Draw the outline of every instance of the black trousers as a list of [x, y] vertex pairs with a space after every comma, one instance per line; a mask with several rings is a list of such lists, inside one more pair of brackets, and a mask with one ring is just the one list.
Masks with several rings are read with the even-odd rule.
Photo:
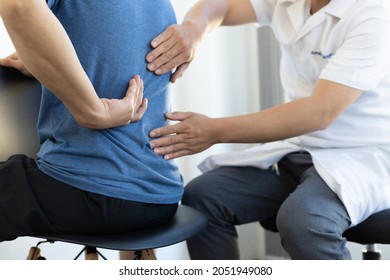
[[108, 234], [126, 232], [142, 228], [151, 227], [167, 222], [174, 214], [177, 208], [177, 204], [148, 204], [108, 197], [84, 191], [58, 181], [48, 176], [39, 170], [34, 160], [23, 155], [15, 155], [4, 162], [0, 162], [0, 241], [11, 240], [21, 236], [25, 236], [42, 233], [56, 232], [82, 234]]

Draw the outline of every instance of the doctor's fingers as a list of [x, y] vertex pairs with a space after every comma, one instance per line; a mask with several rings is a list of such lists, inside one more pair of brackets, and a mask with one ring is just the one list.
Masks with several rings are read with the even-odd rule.
[[173, 24], [167, 28], [151, 41], [151, 46], [155, 49], [159, 47], [162, 44], [170, 39], [178, 30], [180, 26], [181, 25], [175, 24]]
[[177, 68], [172, 75], [170, 79], [171, 83], [175, 83], [178, 79], [182, 77], [184, 73], [187, 69], [189, 65], [189, 63], [185, 63], [177, 67]]
[[192, 56], [188, 53], [187, 52], [183, 52], [175, 46], [174, 48], [162, 54], [147, 66], [149, 71], [153, 71], [155, 74], [160, 75], [167, 73], [180, 66], [191, 61], [192, 60]]
[[150, 144], [153, 149], [156, 148], [166, 147], [183, 141], [183, 138], [181, 134], [177, 134], [172, 131], [176, 131], [175, 126], [176, 128], [177, 124], [173, 125], [169, 125], [153, 130], [149, 135], [153, 138], [157, 138], [150, 141]]
[[[165, 146], [161, 146], [153, 150], [157, 155], [161, 155], [164, 156], [164, 159], [169, 160], [196, 153], [196, 150], [193, 149], [193, 146], [188, 143], [182, 142], [178, 143], [173, 143], [169, 145]], [[163, 138], [170, 138], [179, 137], [177, 136], [167, 136]]]
[[194, 154], [195, 153], [188, 150], [181, 150], [177, 152], [171, 153], [164, 155], [164, 159], [167, 160], [171, 160], [181, 157]]
[[182, 125], [182, 121], [178, 123], [161, 127], [153, 129], [149, 134], [151, 138], [159, 138], [151, 141], [154, 143], [162, 143], [167, 139], [160, 138], [157, 137], [162, 137], [178, 133], [183, 133], [187, 131], [186, 127]]
[[163, 74], [168, 72], [179, 66], [184, 63], [190, 62], [193, 58], [195, 51], [195, 49], [191, 43], [192, 41], [187, 34], [187, 32], [183, 26], [176, 25], [170, 27], [164, 32], [155, 39], [153, 40], [152, 45], [155, 43], [156, 46], [154, 50], [149, 53], [146, 58], [149, 63], [147, 67], [151, 71], [153, 71], [157, 74]]

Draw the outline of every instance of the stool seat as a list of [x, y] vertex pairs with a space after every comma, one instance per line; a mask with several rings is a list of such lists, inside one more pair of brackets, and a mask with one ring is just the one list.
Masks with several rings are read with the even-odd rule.
[[[380, 252], [381, 251], [377, 251], [373, 245], [378, 244], [390, 244], [390, 209], [387, 209], [373, 214], [359, 224], [346, 230], [343, 235], [347, 240], [347, 241], [361, 244], [366, 246], [366, 250], [363, 251], [363, 259], [381, 259]], [[278, 232], [276, 224], [276, 217], [273, 217], [260, 223], [263, 228], [270, 231], [274, 232]]]
[[354, 242], [362, 244], [390, 244], [390, 209], [388, 209], [374, 214], [369, 217], [361, 223], [347, 230], [344, 234], [348, 241]]
[[[359, 224], [355, 226], [348, 229], [344, 234], [348, 241], [357, 243], [365, 245], [366, 244], [373, 244], [377, 243], [382, 244], [390, 244], [390, 209], [387, 209], [374, 214], [369, 217], [365, 220]], [[276, 218], [274, 217], [270, 219], [260, 223], [265, 229], [274, 232], [278, 232], [276, 225]]]
[[[86, 248], [95, 248], [108, 249], [120, 251], [144, 251], [169, 246], [183, 241], [197, 234], [206, 226], [207, 222], [206, 216], [197, 210], [185, 205], [179, 205], [177, 210], [171, 221], [156, 227], [133, 231], [126, 233], [107, 235], [86, 235], [62, 233], [56, 233], [33, 235], [30, 237], [44, 239], [50, 242], [62, 242], [82, 245]], [[32, 256], [36, 255], [33, 251]]]
[[207, 219], [205, 215], [190, 207], [183, 205], [179, 205], [175, 215], [170, 222], [161, 225], [156, 227], [119, 234], [107, 235], [89, 235], [67, 234], [56, 233], [50, 234], [33, 235], [32, 237], [40, 238], [52, 241], [58, 241], [82, 245], [100, 248], [127, 251], [125, 250], [133, 251], [158, 248], [175, 244], [185, 240], [201, 231], [207, 225]]

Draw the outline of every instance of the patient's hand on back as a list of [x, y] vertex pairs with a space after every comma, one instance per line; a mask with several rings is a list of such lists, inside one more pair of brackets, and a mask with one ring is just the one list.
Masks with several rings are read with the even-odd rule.
[[[139, 121], [143, 116], [147, 109], [148, 101], [143, 95], [144, 88], [142, 79], [137, 75], [130, 80], [128, 88], [125, 95], [122, 99], [112, 99], [102, 98], [100, 99], [103, 105], [102, 116], [96, 124], [96, 122], [92, 123], [84, 122], [79, 124], [85, 127], [95, 129], [102, 129], [125, 125]], [[32, 73], [27, 68], [16, 52], [4, 58], [0, 58], [0, 66], [12, 68], [16, 69], [24, 75], [29, 77], [33, 77]]]

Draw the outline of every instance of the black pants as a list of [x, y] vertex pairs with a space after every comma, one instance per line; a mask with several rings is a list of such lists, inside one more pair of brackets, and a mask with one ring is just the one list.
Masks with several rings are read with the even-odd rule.
[[88, 192], [69, 186], [50, 177], [41, 172], [33, 159], [28, 158], [23, 155], [15, 155], [6, 161], [0, 163], [0, 241], [11, 240], [18, 237], [42, 233], [56, 232], [82, 234], [104, 234], [119, 233], [158, 225], [168, 221], [174, 214], [177, 208], [177, 204], [148, 204], [108, 197]]

